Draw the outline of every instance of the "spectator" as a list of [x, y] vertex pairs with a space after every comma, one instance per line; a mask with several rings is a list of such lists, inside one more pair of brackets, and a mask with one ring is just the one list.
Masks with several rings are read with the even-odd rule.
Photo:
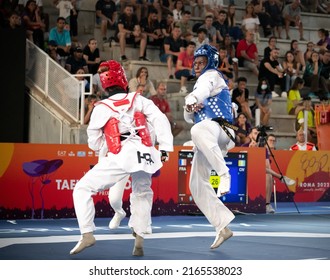
[[140, 43], [140, 53], [139, 60], [148, 61], [146, 57], [146, 50], [147, 38], [146, 34], [141, 32], [141, 29], [138, 20], [137, 16], [133, 12], [133, 5], [126, 5], [124, 11], [121, 15], [118, 20], [118, 24], [115, 37], [119, 40], [120, 50], [121, 56], [120, 60], [124, 62], [128, 60], [125, 53], [126, 44], [135, 44]]
[[72, 1], [68, 0], [54, 0], [53, 3], [59, 11], [59, 16], [57, 17], [63, 17], [65, 20], [66, 24], [65, 28], [68, 30], [70, 30], [70, 15], [72, 10], [73, 14], [74, 15], [78, 14], [77, 13], [72, 4]]
[[167, 63], [167, 69], [168, 71], [169, 79], [173, 79], [174, 78], [173, 73], [173, 65], [176, 65], [177, 59], [180, 53], [184, 51], [184, 41], [180, 38], [181, 32], [180, 28], [178, 26], [174, 26], [171, 36], [165, 38], [160, 50], [160, 61], [164, 63]]
[[115, 2], [112, 0], [98, 0], [96, 3], [95, 7], [96, 13], [96, 23], [101, 26], [101, 32], [102, 38], [104, 43], [108, 41], [107, 36], [107, 32], [108, 28], [114, 28], [117, 17], [117, 10]]
[[[190, 3], [191, 11], [193, 17], [202, 17], [203, 12], [204, 8], [204, 5], [203, 0], [190, 0], [189, 3]], [[196, 9], [198, 10], [198, 14], [196, 14]]]
[[225, 35], [223, 46], [226, 48], [227, 52], [227, 53], [231, 59], [234, 59], [238, 61], [236, 57], [236, 51], [234, 43], [232, 42], [232, 38], [231, 38], [228, 33], [227, 35]]
[[154, 85], [150, 79], [149, 80], [148, 69], [145, 67], [140, 67], [137, 71], [136, 76], [129, 81], [129, 88], [130, 92], [135, 92], [135, 91], [139, 93], [143, 96], [147, 98], [151, 96], [156, 95], [156, 91]]
[[44, 51], [44, 37], [45, 25], [42, 21], [40, 16], [40, 12], [38, 6], [36, 5], [36, 1], [32, 0], [30, 0], [26, 2], [26, 4], [24, 10], [22, 14], [22, 21], [27, 30], [28, 31], [32, 33], [33, 42], [40, 48]]
[[[44, 32], [48, 32], [49, 30], [49, 14], [44, 12], [42, 0], [35, 0], [37, 6], [37, 10], [41, 20], [44, 24]], [[6, 1], [8, 2], [12, 2], [11, 7], [12, 7], [12, 11], [16, 10], [17, 12], [21, 14], [24, 12], [24, 8], [25, 8], [28, 1], [29, 0], [18, 0], [18, 4], [16, 0], [13, 1]], [[16, 7], [17, 4], [17, 9]]]
[[306, 66], [306, 61], [305, 63], [303, 52], [300, 50], [299, 45], [297, 40], [292, 40], [290, 44], [290, 51], [292, 51], [295, 57], [295, 59], [301, 66], [302, 70], [304, 70]]
[[218, 44], [222, 44], [224, 40], [225, 34], [226, 36], [229, 32], [228, 24], [226, 20], [227, 15], [226, 11], [222, 10], [220, 10], [217, 17], [217, 20], [213, 22], [213, 26], [216, 28], [217, 32], [217, 42]]
[[203, 0], [204, 6], [204, 10], [205, 16], [210, 15], [212, 15], [212, 18], [217, 18], [220, 11], [221, 9], [222, 11], [223, 5], [224, 5], [223, 0]]
[[254, 41], [256, 44], [259, 40], [260, 35], [259, 34], [259, 27], [260, 23], [259, 19], [254, 10], [254, 5], [251, 3], [250, 3], [246, 5], [245, 11], [245, 15], [243, 16], [242, 25], [242, 29], [245, 33], [248, 31], [254, 34]]
[[197, 49], [202, 45], [207, 44], [209, 44], [209, 38], [207, 36], [207, 30], [204, 28], [199, 28], [197, 31], [197, 37], [193, 37], [191, 41], [195, 42], [196, 46], [196, 50]]
[[167, 14], [165, 19], [161, 20], [160, 25], [161, 30], [164, 37], [167, 37], [171, 35], [173, 29], [174, 23], [173, 13], [171, 12]]
[[78, 30], [78, 15], [80, 10], [81, 2], [83, 0], [71, 0], [73, 6], [75, 11], [75, 14], [72, 9], [70, 12], [70, 33], [72, 40], [72, 41], [77, 42]]
[[257, 127], [253, 127], [252, 129], [251, 127], [250, 133], [248, 135], [245, 139], [245, 143], [240, 146], [244, 147], [249, 147], [250, 145], [255, 146], [256, 146], [258, 136], [259, 132]]
[[319, 91], [319, 79], [321, 71], [321, 63], [319, 57], [319, 53], [315, 51], [311, 54], [311, 58], [307, 61], [306, 68], [303, 74], [303, 78], [306, 86], [310, 87], [310, 91], [309, 96], [312, 98], [317, 98], [317, 95]]
[[306, 141], [305, 133], [304, 133], [303, 129], [299, 129], [296, 134], [296, 137], [297, 141], [294, 145], [290, 146], [289, 150], [296, 151], [296, 150], [307, 151], [315, 151], [317, 150], [315, 144]]
[[275, 34], [277, 33], [277, 37], [278, 39], [282, 39], [281, 35], [283, 26], [283, 22], [284, 20], [282, 16], [281, 10], [281, 6], [280, 6], [278, 1], [276, 0], [266, 0], [264, 3], [265, 12], [270, 15], [270, 23], [272, 30], [273, 35], [276, 36]]
[[105, 61], [101, 61], [97, 73], [93, 75], [92, 80], [93, 89], [93, 93], [96, 94], [99, 99], [105, 99], [109, 97], [108, 93], [105, 91], [100, 80], [100, 73], [107, 71], [108, 71], [108, 67], [104, 66], [101, 66], [102, 62], [104, 62]]
[[294, 55], [291, 51], [287, 51], [284, 58], [283, 65], [283, 69], [285, 84], [284, 91], [287, 92], [288, 92], [295, 80], [299, 75], [300, 64], [295, 61], [295, 59]]
[[180, 53], [177, 60], [176, 64], [176, 68], [175, 75], [176, 79], [180, 80], [180, 93], [185, 95], [188, 91], [186, 85], [188, 79], [192, 77], [192, 72], [194, 57], [194, 53], [196, 46], [197, 45], [193, 42], [189, 42], [187, 47], [185, 51], [181, 52]]
[[83, 51], [81, 47], [79, 46], [77, 46], [73, 48], [72, 56], [71, 54], [66, 61], [65, 68], [66, 70], [72, 74], [76, 74], [77, 70], [83, 68], [85, 73], [89, 73], [87, 64], [84, 58], [83, 57]]
[[147, 38], [147, 44], [161, 47], [159, 46], [163, 43], [164, 36], [161, 31], [160, 23], [159, 23], [157, 15], [158, 14], [157, 10], [152, 8], [153, 9], [150, 9], [147, 17], [142, 19], [141, 22], [140, 27], [141, 25], [141, 31], [146, 34]]
[[247, 84], [247, 79], [244, 77], [239, 77], [237, 80], [237, 88], [234, 89], [232, 93], [232, 102], [236, 104], [238, 107], [237, 111], [238, 113], [243, 112], [249, 121], [252, 120], [252, 114], [249, 105], [249, 90], [246, 88]]
[[268, 36], [272, 35], [272, 29], [270, 23], [271, 19], [269, 14], [265, 12], [264, 5], [264, 1], [260, 0], [251, 0], [251, 2], [254, 6], [254, 11], [256, 15], [257, 15], [261, 26], [262, 26], [263, 30], [264, 37], [268, 37]]
[[193, 37], [193, 33], [191, 25], [191, 12], [189, 11], [184, 11], [180, 20], [175, 23], [177, 27], [178, 26], [179, 26], [181, 30], [181, 38], [189, 42], [192, 38]]
[[71, 43], [71, 39], [69, 31], [64, 29], [65, 25], [65, 19], [61, 17], [60, 16], [57, 20], [56, 27], [52, 28], [50, 31], [49, 37], [49, 41], [55, 41], [57, 44], [57, 53], [60, 55], [61, 59], [61, 63], [63, 67], [66, 59], [70, 54]]
[[243, 34], [241, 29], [240, 26], [237, 25], [235, 15], [236, 17], [236, 8], [235, 4], [230, 4], [229, 6], [228, 4], [227, 17], [227, 25], [229, 30], [228, 30], [230, 37], [232, 37], [235, 42], [237, 42], [243, 38]]
[[269, 120], [271, 113], [272, 93], [267, 79], [262, 77], [259, 81], [258, 85], [256, 90], [255, 97], [256, 104], [260, 110], [260, 124], [266, 126], [270, 125], [269, 124]]
[[[283, 89], [283, 74], [284, 76], [283, 69], [278, 60], [279, 53], [279, 49], [275, 48], [270, 52], [270, 56], [269, 58], [265, 58], [260, 62], [259, 75], [258, 79], [266, 78], [268, 82], [268, 90], [272, 92], [274, 96], [279, 95], [274, 91], [275, 85], [275, 84], [279, 84]], [[283, 92], [281, 95], [284, 94]]]
[[268, 41], [268, 45], [264, 50], [264, 54], [263, 58], [266, 59], [264, 58], [269, 58], [270, 56], [270, 52], [274, 49], [276, 48], [277, 40], [275, 36], [271, 36]]
[[85, 98], [85, 108], [84, 123], [85, 125], [89, 124], [90, 119], [92, 112], [94, 108], [94, 104], [99, 100], [98, 96], [95, 94], [91, 94]]
[[330, 54], [330, 50], [326, 50], [321, 59], [321, 66], [320, 79], [321, 95], [323, 96], [327, 96], [325, 97], [330, 98]]
[[304, 86], [304, 81], [301, 77], [297, 77], [294, 82], [289, 91], [288, 90], [287, 101], [287, 111], [289, 115], [297, 115], [299, 111], [303, 109], [302, 99], [301, 96], [300, 91]]
[[176, 22], [180, 20], [181, 20], [181, 19], [183, 15], [184, 9], [184, 5], [182, 0], [178, 0], [174, 2], [174, 7], [173, 12], [172, 10], [174, 22]]
[[240, 40], [237, 46], [236, 52], [236, 56], [239, 60], [239, 66], [241, 67], [245, 67], [252, 71], [257, 77], [259, 74], [258, 65], [259, 67], [258, 52], [257, 47], [255, 43], [254, 42], [254, 35], [251, 31], [247, 31], [245, 35], [245, 39]]
[[59, 54], [57, 52], [57, 44], [54, 40], [50, 40], [52, 41], [49, 41], [48, 46], [46, 50], [46, 51], [51, 58], [56, 62], [59, 64], [61, 63], [61, 58]]
[[175, 121], [171, 112], [170, 106], [167, 100], [166, 93], [167, 95], [167, 87], [166, 83], [162, 82], [159, 82], [156, 87], [157, 91], [156, 95], [151, 96], [150, 98], [154, 103], [160, 110], [161, 112], [165, 114], [169, 121], [171, 125], [171, 130], [174, 138], [175, 137], [183, 130], [183, 125], [180, 124]]
[[[4, 28], [6, 28], [12, 30], [20, 30], [23, 28], [22, 25], [21, 18], [17, 12], [15, 11], [10, 11], [8, 15], [6, 25], [5, 23]], [[33, 42], [32, 33], [30, 33], [30, 37], [28, 33], [27, 35], [28, 37]]]
[[218, 70], [220, 70], [223, 74], [227, 80], [229, 80], [233, 81], [234, 79], [234, 72], [236, 79], [238, 76], [238, 70], [237, 63], [234, 63], [231, 57], [228, 55], [227, 50], [224, 46], [220, 46], [219, 51], [219, 63]]
[[[243, 112], [240, 112], [237, 117], [236, 119], [235, 126], [239, 127], [242, 131], [239, 130], [235, 131], [236, 139], [236, 146], [241, 146], [249, 141], [247, 138], [251, 131], [251, 125], [248, 121], [247, 117], [246, 116]], [[244, 131], [245, 131], [245, 133], [241, 132]]]
[[99, 66], [100, 60], [101, 62], [99, 50], [97, 46], [97, 42], [96, 39], [92, 38], [90, 40], [89, 38], [88, 44], [84, 47], [83, 52], [83, 57], [85, 60], [88, 66], [88, 69], [89, 73], [94, 74], [92, 75], [96, 74]]
[[303, 36], [303, 25], [301, 19], [301, 15], [300, 0], [293, 0], [292, 3], [288, 4], [284, 7], [283, 12], [282, 12], [285, 24], [286, 38], [288, 40], [290, 40], [289, 32], [289, 28], [290, 26], [297, 27], [299, 30], [300, 37], [300, 41], [305, 41], [304, 37]]
[[213, 16], [211, 15], [207, 15], [205, 18], [204, 23], [198, 28], [203, 28], [207, 30], [207, 36], [209, 39], [209, 44], [215, 46], [216, 46], [217, 31], [216, 28], [212, 25], [213, 23]]
[[315, 121], [315, 114], [311, 99], [309, 96], [303, 98], [303, 109], [299, 111], [296, 117], [296, 129], [297, 131], [301, 128], [303, 127], [304, 119], [305, 112], [307, 112], [307, 140], [315, 144], [317, 143], [317, 135]]
[[319, 48], [321, 50], [330, 50], [330, 41], [329, 32], [323, 28], [322, 28], [318, 30], [318, 36], [320, 39], [316, 44]]
[[306, 46], [306, 50], [303, 56], [304, 58], [305, 63], [307, 61], [311, 58], [311, 55], [314, 50], [314, 43], [310, 41], [311, 42], [308, 42]]

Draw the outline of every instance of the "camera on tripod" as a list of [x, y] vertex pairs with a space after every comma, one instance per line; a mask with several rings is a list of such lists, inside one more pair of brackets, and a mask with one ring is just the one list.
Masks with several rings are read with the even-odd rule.
[[259, 132], [258, 137], [257, 136], [258, 147], [264, 147], [266, 143], [267, 130], [268, 131], [273, 131], [273, 127], [272, 126], [268, 126], [260, 125], [256, 127]]

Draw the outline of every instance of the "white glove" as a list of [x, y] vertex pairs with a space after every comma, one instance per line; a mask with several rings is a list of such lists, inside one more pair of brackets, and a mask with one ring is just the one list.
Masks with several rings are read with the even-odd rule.
[[185, 104], [188, 105], [193, 105], [197, 103], [197, 98], [195, 96], [191, 95], [189, 95], [185, 100]]

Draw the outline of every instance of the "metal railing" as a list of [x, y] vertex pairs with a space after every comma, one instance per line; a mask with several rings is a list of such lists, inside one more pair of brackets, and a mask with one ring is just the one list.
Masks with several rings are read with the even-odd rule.
[[[45, 98], [58, 109], [71, 118], [72, 121], [78, 123], [83, 124], [85, 111], [84, 100], [86, 95], [90, 95], [92, 92], [92, 74], [76, 75], [72, 75], [58, 63], [48, 56], [49, 55], [39, 48], [31, 41], [27, 40], [26, 47], [26, 79], [38, 89], [40, 93], [44, 94]], [[85, 86], [84, 81], [79, 81], [75, 76], [83, 76], [89, 80], [90, 86], [89, 92], [85, 92]]]

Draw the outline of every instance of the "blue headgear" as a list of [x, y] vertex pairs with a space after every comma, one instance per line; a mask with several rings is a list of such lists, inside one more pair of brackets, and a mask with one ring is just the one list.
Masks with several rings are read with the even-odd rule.
[[[210, 69], [217, 69], [219, 62], [219, 54], [216, 48], [210, 45], [206, 44], [204, 44], [195, 51], [194, 56], [194, 60], [198, 57], [203, 56], [207, 57], [208, 61], [207, 65], [206, 66], [202, 71], [201, 74]], [[192, 73], [195, 77], [195, 72], [193, 67], [192, 72]]]

